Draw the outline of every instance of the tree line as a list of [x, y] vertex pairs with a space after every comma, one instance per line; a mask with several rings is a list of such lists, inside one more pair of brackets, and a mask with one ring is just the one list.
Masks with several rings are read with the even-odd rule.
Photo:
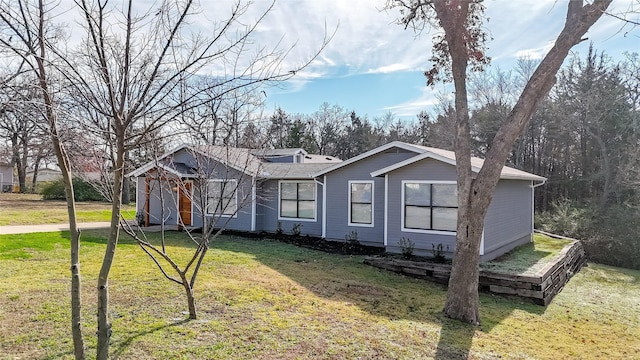
[[[634, 237], [640, 204], [640, 56], [636, 53], [626, 53], [624, 59], [616, 61], [591, 46], [586, 54], [572, 56], [558, 74], [556, 84], [535, 111], [529, 124], [508, 158], [507, 165], [546, 177], [548, 182], [535, 190], [538, 227], [584, 240], [589, 256], [598, 262], [640, 268], [640, 242]], [[456, 113], [452, 103], [441, 95], [441, 101], [434, 109], [422, 111], [411, 121], [396, 118], [391, 112], [372, 119], [338, 105], [321, 104], [318, 110], [310, 114], [295, 114], [278, 107], [270, 116], [261, 116], [265, 120], [240, 123], [238, 141], [230, 142], [223, 136], [208, 139], [214, 143], [243, 147], [302, 148], [310, 152], [347, 159], [389, 142], [397, 140], [415, 144], [453, 150], [455, 144], [452, 136]], [[474, 156], [484, 157], [498, 130], [536, 66], [537, 60], [521, 59], [512, 70], [494, 69], [473, 75], [470, 80], [470, 95], [473, 105], [470, 115], [471, 131], [471, 151]]]

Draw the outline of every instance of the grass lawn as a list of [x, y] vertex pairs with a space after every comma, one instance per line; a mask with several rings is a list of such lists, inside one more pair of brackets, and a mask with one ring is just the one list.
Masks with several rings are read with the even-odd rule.
[[[333, 255], [268, 240], [251, 240], [235, 237], [220, 237], [213, 245], [205, 260], [196, 288], [200, 319], [185, 322], [186, 301], [180, 287], [164, 279], [141, 250], [125, 238], [119, 244], [110, 279], [113, 331], [111, 353], [113, 358], [128, 359], [408, 359], [434, 358], [443, 359], [556, 359], [560, 358], [587, 359], [640, 358], [640, 272], [592, 264], [574, 277], [547, 308], [511, 299], [485, 294], [480, 295], [482, 325], [476, 328], [448, 319], [441, 315], [446, 289], [442, 286], [382, 271], [362, 264], [362, 257]], [[0, 235], [0, 359], [72, 359], [69, 323], [69, 244], [64, 233]], [[81, 252], [83, 281], [83, 327], [90, 357], [95, 356], [96, 278], [104, 250], [105, 230], [85, 230]], [[171, 233], [167, 251], [184, 260], [193, 249], [180, 233]]]
[[[0, 193], [0, 226], [13, 225], [22, 225], [45, 224], [68, 223], [68, 219], [66, 202], [60, 201], [42, 200], [40, 195], [36, 194], [22, 194]], [[79, 222], [93, 222], [110, 221], [111, 209], [110, 203], [98, 202], [77, 202], [77, 214]], [[135, 219], [135, 205], [125, 205], [122, 212], [126, 219]]]
[[536, 233], [534, 242], [519, 246], [506, 254], [492, 261], [483, 263], [479, 266], [483, 269], [498, 272], [515, 273], [523, 275], [534, 275], [548, 263], [556, 257], [564, 247], [572, 242], [571, 240], [561, 239], [555, 239], [543, 234]]

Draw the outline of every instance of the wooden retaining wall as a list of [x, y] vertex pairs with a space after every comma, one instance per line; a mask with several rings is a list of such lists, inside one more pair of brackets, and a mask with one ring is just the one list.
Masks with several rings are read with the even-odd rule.
[[[574, 241], [562, 249], [556, 258], [534, 274], [522, 275], [502, 273], [480, 269], [479, 277], [479, 289], [499, 294], [513, 295], [528, 299], [539, 305], [547, 306], [562, 289], [572, 276], [578, 272], [586, 263], [586, 259], [581, 241]], [[380, 256], [365, 257], [364, 263], [373, 266], [409, 276], [447, 284], [452, 265], [404, 260]]]

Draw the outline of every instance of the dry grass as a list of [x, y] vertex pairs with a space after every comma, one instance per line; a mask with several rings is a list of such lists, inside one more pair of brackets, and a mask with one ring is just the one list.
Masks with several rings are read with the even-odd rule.
[[[0, 193], [0, 226], [11, 225], [22, 225], [45, 224], [68, 223], [67, 206], [65, 201], [42, 200], [41, 196], [37, 194], [24, 194]], [[100, 202], [77, 202], [77, 214], [79, 222], [110, 221], [111, 207], [110, 203]], [[135, 216], [135, 205], [127, 205], [123, 207], [123, 213], [126, 219], [133, 219]]]
[[[122, 359], [415, 359], [429, 358], [448, 359], [558, 359], [640, 358], [640, 272], [593, 265], [578, 273], [547, 308], [481, 293], [482, 326], [469, 326], [444, 318], [441, 313], [445, 295], [445, 287], [377, 270], [362, 264], [362, 258], [327, 254], [267, 240], [251, 240], [235, 237], [223, 237], [216, 241], [206, 259], [195, 290], [201, 319], [186, 322], [184, 295], [179, 287], [164, 280], [147, 257], [133, 244], [125, 239], [119, 245], [111, 277], [111, 315], [113, 320], [112, 357]], [[68, 242], [60, 233], [0, 236], [0, 358], [47, 359], [70, 358]], [[96, 277], [104, 250], [104, 231], [84, 231], [82, 254], [84, 331], [92, 358], [95, 345]], [[192, 249], [180, 233], [169, 235], [169, 252], [184, 260]]]

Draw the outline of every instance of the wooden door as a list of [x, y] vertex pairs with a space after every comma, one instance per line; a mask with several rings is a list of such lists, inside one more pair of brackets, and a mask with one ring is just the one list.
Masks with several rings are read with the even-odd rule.
[[182, 220], [182, 225], [189, 226], [191, 225], [191, 206], [192, 208], [191, 197], [192, 183], [188, 182], [184, 182], [179, 188], [179, 209], [180, 217]]

